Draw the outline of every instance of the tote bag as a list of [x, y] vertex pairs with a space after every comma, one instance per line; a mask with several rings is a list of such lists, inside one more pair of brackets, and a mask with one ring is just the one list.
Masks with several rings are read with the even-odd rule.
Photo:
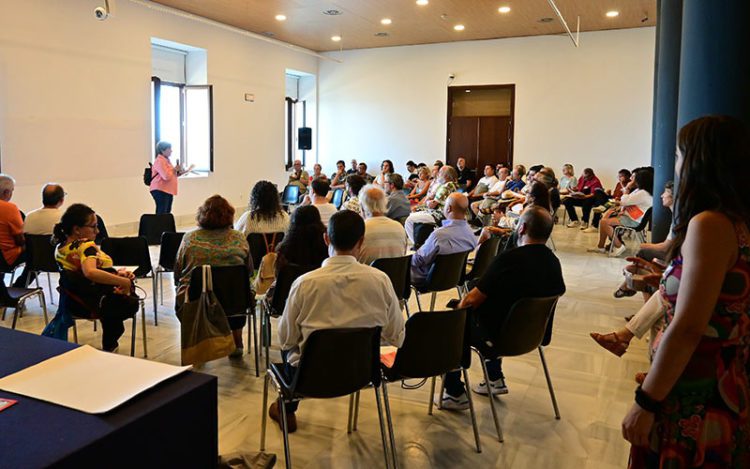
[[194, 301], [189, 301], [187, 289], [185, 293], [185, 301], [179, 312], [178, 317], [181, 322], [181, 356], [183, 365], [203, 363], [227, 356], [236, 349], [230, 328], [223, 309], [213, 292], [211, 267], [205, 264], [202, 268], [202, 291], [200, 297]]

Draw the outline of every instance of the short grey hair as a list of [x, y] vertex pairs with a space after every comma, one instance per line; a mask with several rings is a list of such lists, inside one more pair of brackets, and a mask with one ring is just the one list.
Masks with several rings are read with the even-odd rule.
[[367, 184], [359, 191], [359, 200], [366, 217], [372, 217], [374, 213], [385, 214], [387, 211], [387, 198], [385, 193], [382, 188], [372, 184]]
[[0, 172], [0, 193], [7, 191], [13, 191], [15, 184], [15, 179], [9, 175]]
[[385, 175], [385, 180], [390, 183], [394, 185], [397, 190], [402, 190], [404, 186], [404, 182], [403, 178], [400, 174], [396, 173], [389, 173]]
[[172, 144], [166, 141], [159, 141], [156, 145], [155, 149], [156, 155], [162, 154], [169, 149], [172, 148]]

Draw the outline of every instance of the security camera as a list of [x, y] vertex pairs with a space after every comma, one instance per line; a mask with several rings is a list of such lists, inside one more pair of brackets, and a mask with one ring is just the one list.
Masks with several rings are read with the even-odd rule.
[[98, 7], [94, 9], [94, 14], [96, 18], [97, 19], [101, 21], [108, 19], [109, 13], [105, 7]]
[[454, 73], [450, 73], [448, 77], [448, 78], [452, 80], [453, 79], [455, 79], [455, 75]]

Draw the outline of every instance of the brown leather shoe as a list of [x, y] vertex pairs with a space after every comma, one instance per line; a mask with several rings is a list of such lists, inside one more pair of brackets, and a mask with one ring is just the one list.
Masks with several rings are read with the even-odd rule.
[[629, 341], [624, 340], [619, 337], [616, 332], [605, 334], [600, 334], [595, 332], [591, 332], [590, 335], [599, 345], [619, 357], [620, 357], [626, 352], [629, 344]]
[[[269, 414], [270, 418], [279, 424], [279, 428], [283, 431], [281, 423], [281, 418], [279, 406], [279, 401], [277, 400], [270, 405], [269, 410]], [[286, 419], [287, 423], [287, 427], [288, 433], [294, 433], [297, 429], [297, 424], [296, 417], [294, 412], [287, 412]]]

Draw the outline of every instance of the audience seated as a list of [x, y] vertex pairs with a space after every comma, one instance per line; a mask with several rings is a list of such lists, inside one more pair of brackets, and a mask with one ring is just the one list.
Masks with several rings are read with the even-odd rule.
[[321, 220], [320, 212], [311, 205], [298, 207], [291, 215], [291, 222], [287, 233], [282, 241], [277, 247], [276, 274], [288, 263], [317, 268], [328, 256], [328, 249], [325, 243], [323, 235], [325, 228]]
[[312, 182], [312, 180], [317, 179], [328, 179], [326, 175], [322, 172], [322, 167], [319, 163], [315, 163], [313, 167], [313, 173], [310, 177], [310, 181]]
[[[227, 200], [217, 194], [208, 198], [198, 209], [196, 217], [198, 228], [188, 232], [184, 236], [178, 251], [174, 267], [174, 277], [177, 288], [175, 310], [179, 311], [185, 301], [186, 293], [190, 283], [191, 271], [195, 268], [203, 265], [220, 266], [247, 265], [249, 272], [253, 272], [253, 261], [250, 255], [248, 243], [244, 234], [232, 228], [235, 210]], [[229, 358], [240, 358], [243, 353], [242, 330], [246, 323], [246, 316], [229, 316], [228, 321], [234, 337], [236, 349]]]
[[486, 215], [491, 213], [495, 206], [498, 205], [498, 201], [505, 190], [506, 183], [509, 182], [509, 170], [506, 168], [501, 168], [488, 190], [481, 195], [483, 200], [479, 200], [471, 204], [471, 209], [474, 214], [478, 216], [482, 214]]
[[474, 183], [476, 179], [476, 174], [474, 170], [466, 166], [466, 161], [464, 157], [458, 157], [456, 165], [457, 175], [458, 173], [457, 182], [459, 187], [465, 191], [470, 191], [473, 187]]
[[[595, 203], [595, 191], [602, 188], [602, 184], [591, 168], [585, 168], [582, 175], [579, 179], [575, 190], [570, 192], [568, 197], [563, 201], [570, 221], [567, 226], [570, 228], [579, 227], [582, 229], [588, 228], [591, 211]], [[582, 207], [582, 215], [583, 225], [579, 222], [575, 207]]]
[[[0, 174], [0, 250], [7, 265], [14, 268], [25, 260], [23, 254], [25, 241], [23, 234], [23, 229], [24, 223], [18, 208], [14, 203], [10, 202], [15, 188], [15, 180], [11, 177], [5, 174]], [[17, 280], [22, 280], [24, 276], [20, 276]], [[19, 284], [14, 286], [23, 286]]]
[[346, 182], [347, 191], [349, 198], [341, 205], [341, 210], [349, 210], [362, 215], [362, 211], [358, 196], [361, 190], [367, 183], [365, 179], [358, 174], [354, 174], [347, 177]]
[[112, 258], [105, 253], [96, 245], [94, 240], [98, 231], [96, 213], [89, 207], [82, 204], [72, 204], [65, 212], [54, 228], [54, 241], [57, 246], [55, 258], [63, 273], [60, 280], [61, 293], [59, 310], [74, 316], [100, 320], [102, 327], [102, 348], [106, 351], [115, 352], [118, 347], [118, 341], [124, 332], [123, 321], [132, 317], [138, 310], [139, 300], [132, 296], [134, 274], [124, 269], [114, 270]]
[[388, 197], [387, 202], [387, 217], [396, 220], [402, 220], [409, 216], [411, 209], [410, 203], [403, 192], [404, 184], [402, 176], [396, 173], [392, 173], [386, 177], [385, 186], [385, 191]]
[[420, 203], [427, 195], [431, 186], [432, 182], [430, 178], [430, 170], [425, 166], [419, 168], [418, 173], [418, 181], [413, 184], [413, 188], [407, 198], [414, 203]]
[[[468, 198], [463, 193], [453, 192], [448, 196], [442, 209], [444, 218], [441, 227], [433, 231], [425, 242], [412, 257], [411, 274], [412, 284], [418, 287], [424, 283], [430, 268], [434, 262], [437, 255], [444, 255], [474, 250], [477, 245], [476, 238], [466, 220], [466, 214], [468, 207]], [[447, 165], [444, 169], [453, 169]]]
[[495, 175], [495, 168], [491, 165], [485, 165], [483, 175], [471, 191], [467, 195], [470, 201], [479, 199], [492, 188], [498, 179]]
[[559, 189], [561, 195], [567, 195], [571, 192], [575, 191], [577, 187], [577, 180], [575, 177], [574, 168], [572, 164], [564, 164], [562, 168], [562, 175], [559, 181]]
[[[519, 247], [501, 254], [496, 257], [486, 273], [461, 301], [458, 307], [470, 307], [472, 318], [470, 322], [470, 339], [473, 344], [481, 346], [494, 340], [513, 304], [522, 298], [561, 295], [566, 292], [559, 260], [545, 245], [553, 229], [553, 218], [549, 211], [540, 207], [530, 207], [525, 210], [520, 219], [517, 230]], [[464, 386], [460, 379], [460, 372], [455, 371], [445, 375], [445, 390], [442, 397], [442, 409], [459, 410], [467, 409], [469, 405]], [[501, 368], [501, 361], [497, 359], [489, 359], [487, 365], [490, 383], [481, 382], [472, 389], [479, 394], [506, 394], [508, 391]]]
[[331, 188], [333, 189], [344, 188], [346, 180], [347, 174], [344, 161], [339, 159], [336, 164], [336, 170], [335, 174], [331, 177]]
[[[331, 328], [382, 327], [381, 339], [384, 344], [400, 347], [404, 338], [404, 322], [399, 303], [390, 280], [386, 274], [372, 267], [357, 262], [365, 233], [365, 224], [361, 217], [350, 211], [344, 210], [332, 215], [325, 239], [332, 249], [333, 256], [324, 261], [321, 268], [303, 275], [293, 283], [279, 326], [279, 338], [288, 377], [293, 379], [301, 355], [304, 351], [305, 341], [313, 331]], [[287, 425], [290, 432], [296, 431], [297, 426], [295, 414], [297, 402], [287, 405]], [[269, 416], [280, 423], [279, 401], [269, 407]]]
[[375, 179], [373, 183], [381, 187], [384, 187], [386, 180], [387, 176], [393, 173], [394, 169], [393, 164], [391, 160], [383, 160], [381, 164], [381, 171]]
[[53, 233], [54, 226], [59, 222], [62, 214], [60, 208], [63, 204], [66, 195], [62, 186], [55, 184], [46, 184], [42, 190], [42, 207], [29, 212], [24, 221], [23, 231], [25, 234], [40, 235], [49, 235]]
[[416, 173], [418, 169], [417, 165], [414, 161], [410, 160], [406, 163], [407, 174], [416, 174]]
[[379, 258], [385, 258], [400, 257], [406, 255], [407, 245], [407, 237], [403, 226], [398, 222], [386, 216], [387, 204], [387, 198], [385, 192], [375, 185], [366, 185], [360, 192], [360, 201], [365, 217], [365, 233], [358, 259], [361, 263], [369, 264]]
[[618, 173], [618, 181], [613, 190], [607, 190], [605, 193], [602, 188], [597, 190], [595, 196], [597, 199], [592, 210], [594, 215], [590, 226], [582, 231], [587, 233], [598, 232], [599, 224], [602, 218], [608, 218], [612, 215], [614, 210], [618, 205], [624, 189], [633, 183], [633, 178], [635, 171], [633, 173], [626, 169], [621, 169]]
[[310, 196], [306, 196], [301, 206], [309, 205], [310, 204], [320, 212], [321, 219], [324, 225], [327, 226], [329, 218], [338, 210], [333, 204], [328, 201], [327, 196], [330, 190], [330, 185], [326, 179], [317, 179], [312, 181], [311, 185], [312, 189]]
[[276, 185], [268, 181], [258, 181], [252, 189], [249, 206], [249, 210], [243, 213], [234, 225], [234, 229], [243, 233], [245, 237], [252, 233], [269, 233], [286, 232], [289, 225], [289, 215], [283, 210]]
[[444, 219], [443, 206], [449, 195], [457, 191], [457, 187], [456, 180], [457, 174], [454, 168], [450, 166], [443, 166], [439, 171], [437, 179], [433, 184], [437, 184], [436, 189], [433, 196], [428, 195], [425, 199], [423, 203], [413, 208], [413, 213], [407, 219], [405, 223], [406, 232], [412, 242], [414, 242], [413, 233], [413, 228], [415, 223], [437, 224]]
[[367, 164], [363, 162], [361, 162], [360, 164], [359, 162], [357, 174], [365, 180], [367, 184], [371, 183], [374, 181], [374, 177], [371, 175], [367, 173]]
[[307, 187], [310, 183], [310, 177], [307, 171], [303, 169], [301, 160], [295, 160], [292, 169], [289, 174], [288, 181], [288, 185], [294, 185], [299, 187], [299, 192], [301, 196], [307, 192]]
[[359, 172], [357, 160], [356, 159], [352, 159], [350, 163], [351, 164], [350, 168], [346, 172], [347, 175], [356, 174]]

